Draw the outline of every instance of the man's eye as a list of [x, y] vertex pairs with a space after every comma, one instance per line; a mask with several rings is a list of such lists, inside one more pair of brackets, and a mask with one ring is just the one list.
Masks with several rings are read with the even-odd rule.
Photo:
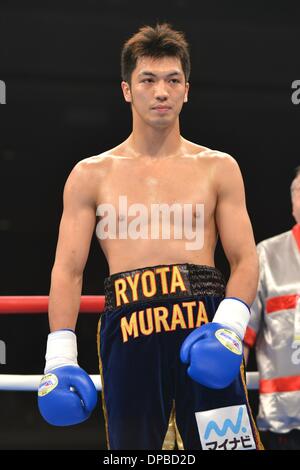
[[154, 81], [151, 79], [145, 79], [141, 81], [144, 83], [149, 83]]
[[177, 79], [171, 79], [170, 81], [173, 83], [179, 83], [181, 82]]

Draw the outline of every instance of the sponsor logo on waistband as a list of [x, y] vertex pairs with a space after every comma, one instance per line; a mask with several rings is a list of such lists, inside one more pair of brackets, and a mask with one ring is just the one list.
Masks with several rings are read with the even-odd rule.
[[133, 312], [128, 316], [123, 316], [120, 321], [120, 327], [124, 344], [126, 342], [131, 338], [135, 339], [141, 335], [150, 335], [154, 333], [171, 332], [180, 329], [187, 329], [199, 327], [203, 324], [208, 322], [208, 318], [204, 302], [202, 301], [187, 301], [174, 304], [168, 308], [165, 306], [150, 307], [143, 310]]
[[155, 297], [159, 298], [163, 296], [173, 295], [173, 296], [184, 293], [187, 295], [189, 294], [189, 283], [186, 274], [184, 274], [177, 265], [172, 266], [159, 267], [152, 269], [147, 269], [143, 271], [139, 271], [132, 275], [123, 276], [114, 280], [115, 302], [117, 307], [136, 301], [145, 300]]

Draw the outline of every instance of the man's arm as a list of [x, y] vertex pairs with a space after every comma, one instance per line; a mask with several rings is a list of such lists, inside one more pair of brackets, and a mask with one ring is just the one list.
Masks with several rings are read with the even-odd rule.
[[[258, 260], [250, 221], [246, 210], [243, 181], [237, 164], [230, 156], [217, 156], [215, 171], [215, 180], [217, 191], [216, 222], [225, 253], [230, 263], [231, 273], [226, 291], [226, 298], [221, 301], [211, 322], [201, 326], [188, 335], [181, 347], [180, 356], [183, 363], [189, 364], [188, 373], [192, 379], [209, 388], [220, 389], [227, 387], [233, 382], [239, 372], [242, 361], [242, 343], [250, 315], [249, 306], [252, 302], [256, 293], [258, 277]], [[200, 359], [206, 357], [205, 361]]]
[[246, 207], [243, 180], [237, 163], [231, 156], [225, 156], [220, 158], [217, 165], [216, 173], [218, 193], [218, 198], [216, 212], [216, 222], [223, 248], [230, 265], [231, 272], [226, 291], [226, 297], [238, 297], [250, 306], [254, 299], [256, 294], [258, 281], [258, 260], [254, 238], [251, 224]]
[[97, 391], [93, 382], [87, 373], [77, 363], [77, 342], [75, 330], [79, 307], [82, 284], [82, 276], [88, 254], [95, 221], [95, 204], [88, 163], [84, 161], [76, 165], [69, 176], [64, 189], [64, 208], [60, 226], [55, 262], [52, 271], [49, 304], [49, 319], [51, 332], [48, 336], [46, 349], [44, 375], [41, 380], [38, 391], [38, 405], [41, 414], [49, 424], [60, 426], [74, 425], [82, 422], [89, 417], [97, 403]]
[[55, 331], [61, 329], [70, 329], [75, 330], [80, 303], [83, 272], [88, 255], [92, 236], [95, 225], [96, 215], [95, 201], [93, 197], [93, 189], [90, 182], [88, 164], [85, 162], [80, 162], [74, 168], [69, 176], [64, 189], [64, 207], [60, 225], [55, 261], [52, 271], [51, 278], [51, 284], [49, 300], [49, 316], [50, 330]]

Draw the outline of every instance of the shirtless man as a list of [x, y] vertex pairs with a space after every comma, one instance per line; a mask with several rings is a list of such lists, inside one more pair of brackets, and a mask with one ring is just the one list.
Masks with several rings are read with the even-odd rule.
[[[54, 425], [67, 425], [81, 422], [89, 416], [96, 403], [96, 391], [88, 375], [78, 366], [75, 330], [81, 294], [83, 272], [95, 226], [97, 235], [109, 266], [110, 277], [105, 280], [105, 310], [99, 323], [99, 354], [108, 447], [112, 449], [172, 449], [176, 443], [181, 449], [258, 449], [261, 443], [248, 404], [242, 366], [242, 341], [249, 318], [249, 307], [255, 296], [258, 274], [258, 263], [251, 225], [246, 208], [242, 178], [236, 161], [229, 155], [189, 142], [180, 135], [179, 116], [183, 103], [188, 100], [190, 63], [187, 43], [183, 35], [167, 25], [143, 28], [125, 43], [122, 53], [122, 88], [125, 100], [132, 106], [132, 134], [120, 145], [98, 156], [85, 159], [77, 164], [67, 180], [64, 192], [64, 209], [60, 227], [55, 263], [52, 271], [49, 310], [50, 330], [47, 346], [45, 374], [39, 389], [39, 408], [45, 419]], [[226, 287], [222, 274], [214, 266], [214, 254], [218, 233], [231, 268], [231, 274]], [[169, 211], [169, 220], [152, 217], [159, 204]]]

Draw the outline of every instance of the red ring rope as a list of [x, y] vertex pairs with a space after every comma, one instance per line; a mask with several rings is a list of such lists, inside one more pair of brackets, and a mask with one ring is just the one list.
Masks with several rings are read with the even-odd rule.
[[[0, 314], [27, 314], [48, 313], [48, 296], [0, 296]], [[104, 309], [104, 303], [105, 299], [104, 296], [82, 296], [80, 304], [80, 313], [101, 313]]]

